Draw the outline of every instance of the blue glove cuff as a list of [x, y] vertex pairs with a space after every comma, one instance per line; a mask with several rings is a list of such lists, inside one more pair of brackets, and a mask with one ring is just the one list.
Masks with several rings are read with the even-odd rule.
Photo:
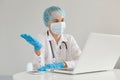
[[41, 67], [36, 70], [40, 71], [46, 71], [48, 69], [59, 69], [64, 68], [64, 62], [60, 62], [58, 63], [48, 64], [45, 66]]
[[61, 67], [59, 68], [64, 68], [64, 62], [59, 62], [61, 63], [55, 63], [57, 64]]
[[42, 48], [42, 44], [37, 44], [39, 45], [34, 46], [35, 51], [36, 50], [40, 50]]

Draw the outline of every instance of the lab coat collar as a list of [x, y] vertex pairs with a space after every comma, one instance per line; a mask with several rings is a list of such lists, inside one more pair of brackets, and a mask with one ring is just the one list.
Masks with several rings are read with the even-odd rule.
[[[64, 41], [65, 42], [67, 42], [67, 40], [64, 35], [65, 34], [62, 34], [60, 39], [59, 42], [60, 43]], [[51, 41], [55, 41], [55, 40], [49, 31], [48, 32], [49, 35], [47, 35], [49, 40]]]

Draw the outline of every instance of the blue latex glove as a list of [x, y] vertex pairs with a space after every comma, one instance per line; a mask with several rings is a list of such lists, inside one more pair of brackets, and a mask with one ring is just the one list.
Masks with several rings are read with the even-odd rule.
[[45, 66], [41, 67], [36, 70], [40, 71], [46, 71], [48, 69], [59, 69], [64, 68], [64, 62], [60, 62], [58, 63], [48, 64]]
[[41, 42], [36, 39], [30, 35], [28, 34], [21, 34], [20, 36], [26, 40], [26, 41], [32, 45], [33, 45], [35, 50], [39, 50], [43, 47], [42, 46]]

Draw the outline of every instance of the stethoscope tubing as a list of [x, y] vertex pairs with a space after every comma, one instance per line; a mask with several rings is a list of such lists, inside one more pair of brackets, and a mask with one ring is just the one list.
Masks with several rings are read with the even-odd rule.
[[[52, 57], [55, 58], [54, 51], [52, 46], [52, 42], [50, 40], [49, 42], [52, 54]], [[68, 48], [66, 42], [62, 41], [62, 44], [63, 42], [67, 51]], [[47, 30], [47, 36], [49, 36], [49, 32]], [[61, 46], [58, 48], [62, 49]]]

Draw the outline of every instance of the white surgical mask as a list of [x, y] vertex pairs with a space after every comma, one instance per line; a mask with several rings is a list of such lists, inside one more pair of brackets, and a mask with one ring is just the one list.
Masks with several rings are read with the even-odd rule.
[[52, 32], [55, 34], [62, 34], [64, 31], [66, 26], [65, 22], [59, 22], [55, 23], [51, 23], [51, 27], [50, 27]]

